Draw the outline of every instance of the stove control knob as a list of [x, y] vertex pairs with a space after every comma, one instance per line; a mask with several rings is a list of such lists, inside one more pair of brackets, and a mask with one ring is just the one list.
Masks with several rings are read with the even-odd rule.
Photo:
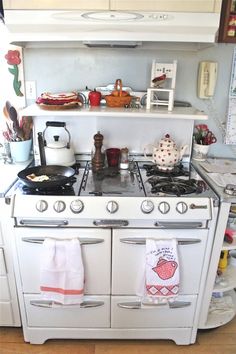
[[70, 205], [70, 208], [72, 212], [77, 214], [81, 212], [82, 212], [82, 211], [84, 207], [84, 205], [82, 201], [78, 199], [73, 201], [72, 201]]
[[37, 211], [42, 212], [46, 211], [48, 207], [48, 203], [44, 200], [40, 200], [36, 203], [36, 207]]
[[64, 201], [59, 200], [55, 202], [53, 206], [54, 210], [58, 213], [60, 213], [64, 211], [66, 207], [66, 205]]
[[112, 214], [116, 212], [117, 212], [117, 211], [119, 207], [117, 202], [115, 201], [109, 201], [107, 204], [106, 208], [108, 212]]
[[162, 214], [166, 214], [168, 213], [170, 209], [170, 205], [166, 202], [162, 202], [158, 205], [158, 209]]
[[147, 214], [151, 213], [154, 209], [154, 205], [152, 201], [150, 200], [144, 200], [141, 205], [141, 209], [143, 213]]
[[188, 208], [187, 204], [184, 202], [179, 202], [178, 204], [177, 202], [176, 208], [177, 212], [181, 214], [185, 214], [187, 212]]

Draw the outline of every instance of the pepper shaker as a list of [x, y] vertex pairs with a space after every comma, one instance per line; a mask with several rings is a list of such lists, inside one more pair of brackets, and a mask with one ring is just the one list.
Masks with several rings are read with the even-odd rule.
[[92, 170], [95, 172], [97, 172], [103, 169], [104, 167], [104, 155], [102, 152], [103, 139], [103, 135], [98, 131], [98, 133], [94, 135], [94, 140], [95, 152], [92, 158]]

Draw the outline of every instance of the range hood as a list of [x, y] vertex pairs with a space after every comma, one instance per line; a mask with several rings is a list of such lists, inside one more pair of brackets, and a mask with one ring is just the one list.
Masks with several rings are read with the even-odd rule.
[[147, 43], [158, 43], [162, 42], [169, 43], [214, 43], [217, 39], [220, 17], [220, 13], [158, 12], [135, 12], [113, 11], [68, 11], [30, 10], [5, 10], [5, 23], [8, 29], [11, 43], [26, 46], [34, 45], [35, 46], [44, 44], [51, 45], [52, 43], [63, 44], [71, 44], [79, 43], [91, 47], [135, 47]]

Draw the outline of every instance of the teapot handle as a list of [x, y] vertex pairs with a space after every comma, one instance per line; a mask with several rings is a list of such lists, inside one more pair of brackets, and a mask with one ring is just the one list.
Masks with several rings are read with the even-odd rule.
[[180, 158], [181, 160], [185, 152], [188, 147], [188, 145], [183, 145], [180, 150]]

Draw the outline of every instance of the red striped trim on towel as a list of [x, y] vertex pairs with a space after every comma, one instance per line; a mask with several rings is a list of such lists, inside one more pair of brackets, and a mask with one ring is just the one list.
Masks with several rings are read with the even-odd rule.
[[84, 293], [84, 289], [78, 290], [66, 289], [50, 287], [42, 286], [40, 288], [41, 291], [52, 292], [58, 293], [66, 295], [79, 295]]

